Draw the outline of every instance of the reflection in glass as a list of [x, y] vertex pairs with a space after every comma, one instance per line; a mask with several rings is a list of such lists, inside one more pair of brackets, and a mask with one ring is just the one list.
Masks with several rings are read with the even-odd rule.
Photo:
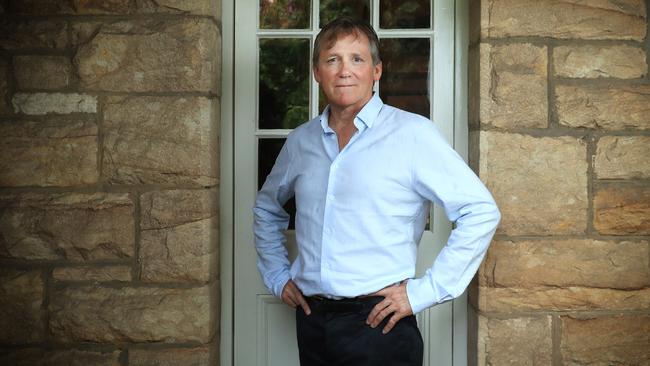
[[430, 0], [380, 0], [380, 28], [384, 29], [405, 28], [430, 28]]
[[399, 39], [381, 39], [380, 49], [383, 65], [383, 72], [379, 86], [380, 96], [384, 103], [430, 118], [430, 106], [428, 89], [429, 81], [429, 50], [430, 46], [428, 38], [403, 38]]
[[369, 13], [370, 15], [369, 6], [369, 0], [320, 0], [320, 26], [321, 28], [328, 23], [338, 17], [345, 16], [362, 19], [370, 22]]
[[308, 120], [309, 115], [309, 84], [310, 78], [309, 39], [260, 39], [259, 91], [259, 129], [291, 129]]
[[260, 0], [260, 29], [308, 29], [310, 26], [311, 0]]
[[[261, 188], [271, 170], [282, 147], [286, 140], [285, 138], [274, 138], [272, 139], [260, 139], [258, 142], [258, 190]], [[291, 230], [295, 229], [295, 211], [296, 213], [295, 199], [291, 198], [284, 206], [284, 208], [290, 215], [289, 229]]]

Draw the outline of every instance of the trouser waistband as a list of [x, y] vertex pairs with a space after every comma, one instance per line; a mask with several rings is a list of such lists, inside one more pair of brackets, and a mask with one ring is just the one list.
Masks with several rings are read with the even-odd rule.
[[357, 312], [362, 311], [365, 309], [370, 309], [385, 298], [384, 297], [378, 296], [367, 296], [351, 298], [335, 299], [330, 299], [319, 296], [309, 296], [305, 298], [312, 311], [327, 312]]

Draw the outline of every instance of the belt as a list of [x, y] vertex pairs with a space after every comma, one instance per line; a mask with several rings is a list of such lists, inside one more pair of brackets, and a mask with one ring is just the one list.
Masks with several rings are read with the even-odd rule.
[[352, 298], [332, 299], [327, 298], [315, 295], [316, 296], [309, 296], [305, 298], [310, 307], [313, 311], [324, 312], [333, 312], [337, 313], [344, 312], [359, 312], [365, 309], [370, 309], [385, 298], [384, 297], [378, 296], [365, 296]]

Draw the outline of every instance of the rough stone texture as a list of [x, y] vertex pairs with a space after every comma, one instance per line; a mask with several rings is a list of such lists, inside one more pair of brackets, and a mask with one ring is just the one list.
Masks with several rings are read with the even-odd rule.
[[97, 152], [98, 148], [98, 128], [94, 119], [71, 120], [59, 117], [43, 121], [6, 121], [0, 122], [0, 157], [0, 186], [63, 186], [92, 184], [97, 182], [99, 177]]
[[41, 309], [43, 301], [43, 289], [44, 285], [41, 275], [41, 271], [21, 271], [6, 269], [0, 269], [0, 343], [21, 343], [42, 341], [45, 333], [44, 324], [44, 315]]
[[527, 311], [536, 311], [607, 310], [647, 310], [650, 306], [650, 287], [639, 290], [621, 290], [575, 287], [558, 288], [554, 287], [519, 288], [503, 288], [479, 287], [478, 307], [483, 311], [506, 312]]
[[0, 114], [7, 114], [12, 112], [12, 109], [7, 100], [9, 93], [9, 89], [8, 80], [9, 76], [8, 67], [8, 63], [2, 58], [0, 58]]
[[16, 56], [14, 59], [14, 68], [16, 81], [18, 90], [33, 89], [54, 89], [66, 87], [70, 84], [72, 77], [72, 66], [70, 61], [67, 57], [61, 56], [27, 55], [22, 56]]
[[632, 187], [613, 187], [601, 189], [597, 191], [594, 199], [594, 226], [598, 232], [602, 234], [619, 235], [650, 235], [650, 187], [636, 186]]
[[558, 47], [553, 50], [553, 59], [555, 74], [558, 76], [570, 78], [618, 78], [627, 79], [643, 77], [647, 73], [648, 67], [645, 52], [642, 48], [625, 45], [606, 46], [584, 45], [579, 46], [562, 46]]
[[650, 137], [646, 136], [603, 136], [598, 142], [594, 165], [596, 176], [600, 179], [645, 179], [650, 178]]
[[27, 348], [23, 349], [12, 349], [0, 350], [0, 365], [23, 366], [46, 366], [46, 361], [47, 357], [45, 349], [31, 348]]
[[51, 113], [59, 114], [82, 113], [97, 113], [97, 97], [85, 94], [69, 93], [16, 93], [12, 100], [15, 112], [31, 115], [43, 115]]
[[24, 259], [38, 259], [82, 261], [131, 258], [134, 254], [134, 205], [127, 194], [96, 193], [92, 194], [72, 193], [68, 194], [28, 194], [0, 196], [0, 257]]
[[562, 335], [560, 348], [563, 361], [565, 365], [650, 365], [650, 315], [620, 315], [609, 317], [580, 319], [568, 316], [561, 317], [562, 323]]
[[214, 332], [211, 316], [214, 306], [210, 304], [209, 288], [180, 289], [158, 288], [116, 288], [82, 287], [57, 289], [51, 297], [50, 310], [50, 329], [56, 339], [60, 341], [125, 342], [185, 342], [196, 341], [207, 344]]
[[106, 353], [92, 351], [70, 350], [68, 351], [62, 351], [50, 352], [48, 355], [46, 364], [49, 366], [85, 366], [89, 365], [98, 366], [120, 366], [122, 365], [119, 360], [120, 355], [120, 351], [104, 352]]
[[547, 47], [539, 47], [529, 44], [514, 44], [493, 46], [488, 44], [480, 44], [480, 120], [482, 124], [489, 124], [503, 128], [526, 127], [546, 127], [548, 123], [547, 110]]
[[216, 141], [218, 126], [212, 125], [217, 115], [218, 105], [217, 101], [199, 97], [109, 97], [104, 107], [104, 152], [103, 171], [110, 183], [123, 184], [163, 183], [170, 184], [191, 184], [201, 186], [212, 186], [216, 184], [219, 172], [218, 165], [218, 147]]
[[650, 242], [644, 241], [634, 242], [630, 241], [618, 242], [576, 239], [568, 240], [549, 240], [530, 241], [493, 241], [484, 263], [485, 267], [480, 278], [481, 284], [488, 284], [493, 287], [523, 287], [527, 288], [541, 286], [571, 287], [576, 286], [619, 289], [637, 289], [650, 286]]
[[142, 0], [135, 1], [129, 0], [72, 0], [9, 0], [8, 8], [8, 12], [14, 14], [37, 15], [82, 14], [125, 14], [150, 13], [194, 14], [211, 16], [220, 15], [220, 2], [213, 0]]
[[[208, 19], [194, 18], [193, 19], [164, 21], [150, 20], [135, 22], [120, 22], [102, 25], [87, 43], [82, 43], [74, 59], [83, 87], [95, 90], [118, 91], [155, 91], [159, 92], [172, 91], [178, 92], [191, 91], [218, 92], [220, 67], [215, 56], [221, 52], [220, 34], [215, 24]], [[81, 35], [87, 34], [87, 27], [80, 27], [83, 31]]]
[[572, 127], [600, 128], [608, 130], [616, 130], [629, 128], [640, 129], [650, 129], [650, 85], [608, 86], [569, 86], [561, 85], [556, 87], [555, 92], [558, 116], [560, 124]]
[[502, 217], [497, 233], [519, 235], [580, 234], [585, 232], [587, 216], [587, 177], [586, 146], [582, 140], [571, 137], [547, 137], [539, 138], [517, 134], [481, 131], [480, 136], [480, 160], [479, 175], [491, 191], [499, 206]]
[[216, 209], [217, 201], [216, 192], [212, 190], [197, 190], [185, 191], [176, 190], [172, 191], [152, 192], [143, 195], [141, 200], [142, 224], [140, 259], [142, 280], [149, 282], [184, 281], [197, 281], [208, 282], [212, 277], [216, 266], [215, 255], [217, 234], [216, 229]]
[[153, 349], [131, 349], [129, 352], [129, 364], [143, 366], [174, 366], [178, 365], [193, 366], [206, 366], [210, 364], [209, 359], [210, 353], [207, 347], [187, 349], [169, 349], [165, 350]]
[[53, 278], [58, 281], [94, 281], [98, 282], [117, 281], [131, 281], [131, 267], [123, 265], [117, 265], [115, 266], [91, 267], [84, 266], [82, 267], [71, 267], [55, 268], [53, 272]]
[[559, 1], [555, 0], [482, 0], [481, 5], [481, 39], [520, 36], [547, 37], [565, 39], [571, 38], [592, 39], [620, 39], [643, 40], [646, 34], [646, 9], [644, 0], [598, 0], [594, 1], [574, 0]]
[[5, 19], [0, 24], [0, 49], [13, 50], [36, 49], [62, 49], [66, 47], [67, 43], [67, 23], [64, 21], [22, 21]]
[[486, 319], [482, 317], [479, 320], [479, 342], [483, 343], [480, 347], [484, 349], [484, 354], [479, 354], [479, 365], [514, 365], [518, 366], [533, 365], [552, 365], [551, 317], [533, 318], [495, 319]]

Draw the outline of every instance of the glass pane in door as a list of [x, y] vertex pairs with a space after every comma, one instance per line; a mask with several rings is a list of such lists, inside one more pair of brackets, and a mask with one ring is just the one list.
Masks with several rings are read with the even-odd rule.
[[[280, 151], [286, 140], [285, 138], [263, 138], [258, 140], [258, 173], [257, 178], [258, 182], [258, 191], [262, 187], [269, 173], [270, 173]], [[291, 198], [284, 206], [284, 208], [290, 215], [289, 231], [295, 229], [295, 214], [296, 210], [295, 199]]]
[[324, 25], [338, 17], [345, 16], [363, 19], [369, 22], [370, 11], [369, 0], [320, 0], [320, 28]]
[[259, 21], [259, 27], [262, 29], [305, 29], [310, 28], [311, 0], [260, 0], [259, 4], [260, 8]]
[[260, 129], [293, 129], [309, 119], [310, 46], [310, 39], [298, 38], [291, 39], [283, 38], [281, 39], [260, 39], [259, 62], [259, 97], [258, 120]]
[[430, 118], [429, 83], [429, 68], [430, 42], [428, 38], [396, 38], [392, 39], [381, 39], [380, 49], [383, 65], [383, 72], [379, 86], [380, 96], [384, 103]]
[[430, 0], [380, 0], [380, 27], [384, 29], [397, 29], [430, 28], [430, 20], [431, 16], [430, 9]]

